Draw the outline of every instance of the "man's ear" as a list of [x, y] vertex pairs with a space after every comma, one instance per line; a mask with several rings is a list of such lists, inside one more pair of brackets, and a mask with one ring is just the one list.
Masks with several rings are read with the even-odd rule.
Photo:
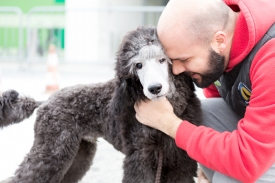
[[218, 53], [222, 54], [225, 50], [227, 45], [227, 37], [225, 32], [221, 31], [217, 31], [214, 35], [212, 39], [211, 44], [212, 49]]

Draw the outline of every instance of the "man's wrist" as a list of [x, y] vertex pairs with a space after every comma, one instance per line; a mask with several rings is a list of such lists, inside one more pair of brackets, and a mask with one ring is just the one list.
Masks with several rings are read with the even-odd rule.
[[170, 118], [165, 118], [166, 121], [164, 121], [164, 125], [163, 132], [172, 137], [173, 138], [177, 137], [176, 136], [176, 133], [178, 128], [182, 121], [182, 119], [181, 119], [174, 115], [175, 116], [168, 117]]

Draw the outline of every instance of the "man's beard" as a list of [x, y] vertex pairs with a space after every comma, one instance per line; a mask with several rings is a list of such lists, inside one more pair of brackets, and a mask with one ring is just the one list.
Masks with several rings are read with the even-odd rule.
[[225, 57], [217, 53], [211, 48], [210, 47], [208, 63], [208, 70], [201, 74], [197, 73], [198, 74], [201, 76], [201, 82], [198, 82], [198, 80], [193, 78], [193, 82], [195, 83], [197, 87], [204, 88], [208, 87], [209, 86], [219, 79], [219, 77], [223, 74], [224, 70]]

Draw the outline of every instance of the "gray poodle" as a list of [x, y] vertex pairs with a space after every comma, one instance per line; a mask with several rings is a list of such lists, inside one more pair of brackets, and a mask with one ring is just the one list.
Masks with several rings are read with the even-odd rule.
[[13, 90], [4, 93], [1, 100], [0, 121], [0, 127], [21, 121], [25, 118], [29, 117], [38, 106], [35, 128], [35, 136], [32, 148], [16, 171], [14, 176], [6, 182], [13, 183], [74, 183], [79, 181], [90, 168], [96, 151], [97, 139], [101, 136], [116, 149], [125, 155], [123, 166], [124, 173], [122, 182], [127, 183], [194, 183], [198, 164], [188, 156], [186, 152], [176, 146], [174, 139], [159, 131], [143, 125], [138, 122], [135, 117], [134, 103], [143, 100], [157, 100], [166, 96], [173, 106], [175, 112], [181, 119], [185, 119], [198, 126], [201, 119], [200, 101], [194, 93], [195, 89], [191, 78], [183, 74], [175, 75], [171, 74], [171, 65], [159, 41], [154, 27], [139, 27], [138, 29], [130, 32], [124, 37], [117, 54], [116, 71], [116, 77], [108, 82], [95, 84], [79, 85], [65, 88], [56, 92], [45, 102], [37, 102], [31, 98], [18, 96], [17, 92]]

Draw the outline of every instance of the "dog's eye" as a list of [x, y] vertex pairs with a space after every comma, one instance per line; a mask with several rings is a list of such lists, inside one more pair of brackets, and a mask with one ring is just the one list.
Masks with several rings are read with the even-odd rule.
[[137, 63], [136, 66], [136, 68], [141, 69], [142, 67], [142, 63]]
[[167, 59], [163, 58], [158, 61], [161, 63], [162, 63], [166, 61], [166, 60]]

